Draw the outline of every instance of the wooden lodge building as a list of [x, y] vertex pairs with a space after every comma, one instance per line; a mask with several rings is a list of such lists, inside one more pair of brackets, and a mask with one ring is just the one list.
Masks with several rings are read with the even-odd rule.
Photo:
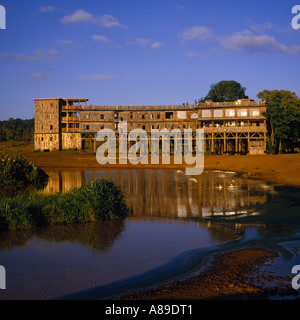
[[97, 132], [102, 129], [113, 129], [118, 135], [118, 125], [120, 121], [127, 121], [128, 131], [139, 128], [145, 130], [150, 135], [152, 129], [180, 129], [183, 133], [183, 129], [192, 129], [195, 134], [197, 129], [204, 128], [205, 144], [205, 151], [214, 154], [263, 154], [266, 150], [266, 140], [267, 134], [266, 119], [262, 114], [266, 109], [265, 103], [261, 101], [255, 101], [248, 99], [242, 99], [234, 102], [216, 103], [208, 101], [204, 103], [190, 105], [140, 106], [91, 106], [87, 104], [88, 99], [57, 99], [35, 99], [35, 125], [34, 146], [35, 150], [46, 151], [72, 149], [91, 149], [95, 151], [99, 142], [95, 141]]

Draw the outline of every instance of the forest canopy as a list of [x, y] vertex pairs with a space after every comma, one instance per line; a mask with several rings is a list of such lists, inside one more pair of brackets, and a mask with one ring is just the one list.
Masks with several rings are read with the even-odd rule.
[[33, 141], [34, 135], [34, 119], [23, 120], [18, 118], [17, 119], [9, 118], [8, 120], [4, 121], [0, 121], [0, 141]]

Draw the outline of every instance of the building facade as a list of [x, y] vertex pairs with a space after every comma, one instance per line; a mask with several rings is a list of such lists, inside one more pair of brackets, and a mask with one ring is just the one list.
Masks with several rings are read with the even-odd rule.
[[184, 129], [191, 129], [196, 135], [196, 129], [204, 128], [205, 142], [205, 151], [214, 154], [263, 154], [266, 150], [267, 129], [266, 120], [262, 113], [267, 110], [264, 102], [247, 99], [238, 100], [234, 102], [218, 103], [208, 102], [190, 105], [146, 106], [91, 106], [87, 104], [88, 99], [35, 99], [35, 125], [34, 146], [35, 150], [46, 151], [72, 149], [90, 149], [96, 151], [97, 146], [96, 135], [100, 129], [111, 129], [118, 135], [119, 121], [127, 121], [128, 132], [133, 129], [143, 129], [150, 135], [152, 129], [161, 130], [165, 128], [169, 130], [180, 129], [183, 133]]

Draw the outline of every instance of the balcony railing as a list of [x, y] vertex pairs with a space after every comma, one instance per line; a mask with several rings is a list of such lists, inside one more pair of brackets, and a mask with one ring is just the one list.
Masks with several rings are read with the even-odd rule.
[[207, 133], [215, 133], [234, 132], [266, 132], [267, 130], [266, 126], [228, 126], [226, 127], [204, 127], [204, 132]]

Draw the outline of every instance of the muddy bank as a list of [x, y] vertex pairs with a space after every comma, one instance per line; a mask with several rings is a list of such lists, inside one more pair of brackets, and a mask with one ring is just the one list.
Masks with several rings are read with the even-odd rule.
[[279, 256], [276, 252], [255, 248], [249, 248], [221, 254], [214, 257], [212, 263], [197, 276], [183, 281], [176, 281], [166, 285], [157, 288], [134, 293], [130, 295], [122, 296], [115, 298], [115, 300], [236, 300], [267, 300], [270, 294], [284, 297], [288, 296], [293, 297], [298, 292], [291, 288], [291, 278], [287, 277], [283, 278], [274, 276], [270, 273], [262, 272], [262, 266], [267, 263], [271, 263]]

